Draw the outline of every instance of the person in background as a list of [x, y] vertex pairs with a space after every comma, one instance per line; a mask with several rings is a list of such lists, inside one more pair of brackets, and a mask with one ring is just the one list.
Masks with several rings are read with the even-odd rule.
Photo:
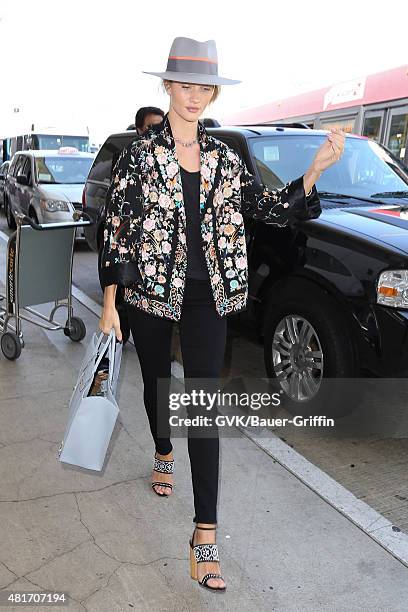
[[136, 130], [139, 135], [143, 135], [152, 125], [158, 124], [162, 122], [164, 116], [164, 112], [159, 108], [151, 106], [141, 107], [137, 112], [135, 116], [135, 123], [130, 125], [127, 130]]

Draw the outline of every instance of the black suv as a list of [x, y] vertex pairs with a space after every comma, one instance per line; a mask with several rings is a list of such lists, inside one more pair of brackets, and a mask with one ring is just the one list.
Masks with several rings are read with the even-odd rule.
[[[342, 159], [322, 174], [317, 184], [323, 211], [318, 219], [300, 222], [290, 227], [281, 228], [245, 218], [249, 269], [249, 299], [247, 311], [231, 318], [244, 319], [254, 325], [264, 346], [265, 367], [269, 378], [275, 378], [289, 399], [298, 405], [312, 403], [320, 390], [323, 378], [354, 378], [363, 373], [383, 377], [402, 377], [408, 375], [408, 213], [404, 210], [408, 202], [408, 170], [384, 147], [365, 137], [348, 134]], [[237, 150], [259, 182], [271, 188], [280, 188], [306, 171], [328, 132], [284, 125], [264, 126], [208, 127], [207, 132]], [[100, 252], [103, 232], [103, 209], [114, 163], [124, 146], [137, 137], [136, 131], [111, 135], [100, 150], [91, 169], [84, 191], [85, 209], [96, 223], [86, 229], [86, 238], [91, 248]], [[126, 335], [129, 327], [123, 322]]]

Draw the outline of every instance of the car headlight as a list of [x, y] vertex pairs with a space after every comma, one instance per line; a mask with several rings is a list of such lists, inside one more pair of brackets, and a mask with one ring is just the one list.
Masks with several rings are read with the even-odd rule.
[[49, 211], [47, 212], [68, 211], [69, 213], [69, 207], [67, 202], [66, 201], [56, 200], [46, 199], [48, 200], [42, 199], [40, 201], [40, 207], [44, 210]]
[[381, 273], [377, 284], [377, 303], [398, 308], [408, 308], [408, 270], [389, 270]]

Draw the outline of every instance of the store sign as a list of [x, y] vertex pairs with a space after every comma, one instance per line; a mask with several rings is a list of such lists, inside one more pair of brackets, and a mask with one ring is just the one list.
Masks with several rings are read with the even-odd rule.
[[366, 77], [361, 78], [333, 85], [324, 95], [323, 110], [327, 110], [328, 106], [333, 106], [345, 103], [347, 103], [363, 99], [366, 82]]

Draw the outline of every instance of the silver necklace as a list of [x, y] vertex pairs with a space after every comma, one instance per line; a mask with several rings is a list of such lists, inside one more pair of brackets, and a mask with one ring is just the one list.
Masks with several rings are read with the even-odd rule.
[[198, 143], [198, 139], [196, 139], [189, 141], [184, 140], [177, 138], [174, 137], [174, 141], [180, 144], [185, 147], [190, 147], [193, 145]]

